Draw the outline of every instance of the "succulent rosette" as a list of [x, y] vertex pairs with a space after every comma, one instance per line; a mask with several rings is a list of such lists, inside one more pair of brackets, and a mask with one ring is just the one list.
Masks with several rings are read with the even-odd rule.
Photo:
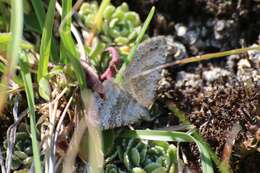
[[176, 173], [177, 154], [177, 150], [175, 146], [166, 142], [150, 142], [142, 140], [138, 140], [134, 139], [128, 140], [124, 139], [117, 145], [116, 149], [107, 160], [109, 160], [105, 167], [105, 173], [145, 173]]
[[[101, 29], [98, 31], [93, 39], [91, 46], [86, 46], [86, 50], [93, 62], [92, 62], [97, 68], [101, 68], [102, 72], [108, 64], [108, 58], [107, 54], [102, 54], [107, 48], [112, 46], [117, 48], [119, 52], [121, 59], [124, 59], [128, 54], [141, 29], [141, 23], [139, 15], [135, 12], [129, 10], [127, 3], [122, 3], [120, 6], [116, 7], [110, 4], [106, 7], [103, 13], [103, 20]], [[81, 7], [79, 14], [85, 26], [88, 30], [86, 37], [90, 35], [91, 31], [94, 27], [95, 23], [95, 19], [97, 15], [98, 11], [98, 4], [95, 2], [88, 3], [84, 3]]]
[[[14, 170], [27, 169], [29, 170], [31, 166], [33, 158], [31, 141], [30, 135], [27, 132], [25, 128], [26, 128], [23, 123], [16, 134], [16, 141], [13, 150], [12, 161], [11, 166], [11, 170], [16, 171]], [[5, 152], [7, 149], [7, 140], [5, 140], [4, 142], [4, 146]], [[3, 154], [6, 155], [6, 153]]]

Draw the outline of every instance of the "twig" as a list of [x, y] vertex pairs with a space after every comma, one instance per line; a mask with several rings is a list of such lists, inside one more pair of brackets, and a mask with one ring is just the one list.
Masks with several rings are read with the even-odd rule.
[[230, 167], [229, 163], [232, 151], [233, 146], [235, 142], [235, 140], [237, 136], [241, 129], [241, 127], [239, 123], [240, 122], [238, 122], [234, 124], [231, 130], [227, 132], [226, 141], [223, 151], [222, 156], [222, 160], [223, 164], [224, 164], [229, 167]]
[[64, 96], [63, 95], [67, 92], [68, 88], [69, 87], [65, 87], [59, 95], [52, 101], [45, 105], [41, 108], [39, 109], [44, 109], [48, 107], [49, 107], [50, 104], [54, 104], [56, 102], [60, 99], [62, 99], [60, 98]]
[[[56, 144], [57, 143], [57, 139], [60, 132], [61, 126], [66, 114], [68, 109], [70, 106], [73, 99], [73, 96], [71, 96], [67, 104], [66, 105], [66, 106], [63, 111], [61, 116], [56, 127], [56, 130], [54, 136], [54, 143]], [[56, 146], [55, 144], [54, 146], [54, 152], [56, 152]]]
[[70, 142], [68, 150], [65, 157], [64, 158], [62, 173], [70, 173], [74, 172], [74, 167], [75, 159], [77, 155], [78, 152], [81, 139], [87, 127], [85, 122], [85, 118], [82, 118], [79, 123], [75, 129], [73, 136]]

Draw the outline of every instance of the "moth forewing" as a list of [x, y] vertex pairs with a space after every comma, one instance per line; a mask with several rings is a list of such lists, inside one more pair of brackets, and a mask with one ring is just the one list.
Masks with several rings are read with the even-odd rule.
[[166, 63], [167, 59], [167, 44], [165, 36], [159, 36], [147, 40], [140, 44], [138, 48], [134, 58], [128, 67], [124, 75], [124, 89], [132, 95], [137, 101], [139, 103], [145, 107], [149, 108], [154, 102], [158, 82], [161, 78], [161, 73], [162, 69], [157, 70], [145, 75], [138, 75], [144, 71], [152, 69], [157, 67]]

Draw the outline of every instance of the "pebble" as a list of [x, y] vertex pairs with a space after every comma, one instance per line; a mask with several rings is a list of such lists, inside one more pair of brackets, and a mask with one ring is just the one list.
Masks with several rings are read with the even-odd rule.
[[251, 67], [250, 62], [246, 59], [243, 59], [239, 60], [238, 64], [237, 62], [238, 70], [242, 70], [246, 68], [250, 68]]
[[195, 88], [200, 87], [202, 84], [202, 80], [201, 80], [199, 75], [197, 74], [192, 73], [188, 73], [184, 71], [179, 71], [181, 72], [178, 72], [176, 80], [176, 87], [177, 87], [181, 88], [180, 87], [184, 86], [188, 87], [187, 86]]
[[222, 77], [223, 77], [231, 75], [231, 72], [228, 71], [224, 69], [217, 67], [216, 67], [212, 69], [207, 71], [204, 71], [202, 75], [204, 80], [206, 80], [208, 82], [212, 82]]
[[175, 28], [177, 36], [182, 37], [184, 37], [187, 32], [187, 27], [182, 24], [179, 24], [179, 23], [175, 25]]

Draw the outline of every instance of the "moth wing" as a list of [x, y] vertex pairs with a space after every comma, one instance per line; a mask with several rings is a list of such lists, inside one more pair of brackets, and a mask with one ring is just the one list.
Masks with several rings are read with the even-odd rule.
[[141, 105], [127, 92], [122, 89], [112, 80], [107, 80], [103, 83], [106, 95], [106, 98], [102, 98], [97, 95], [96, 96], [97, 105], [99, 112], [101, 129], [106, 130], [104, 129], [108, 129], [129, 125], [135, 123], [141, 120], [148, 120], [149, 118], [149, 111], [145, 107]]
[[166, 63], [167, 59], [167, 47], [166, 38], [163, 36], [159, 36], [147, 40], [140, 44], [132, 61], [129, 65], [124, 75], [124, 89], [132, 95], [139, 103], [145, 107], [150, 107], [153, 103], [155, 99], [156, 89], [157, 89], [157, 85], [161, 77], [161, 73], [162, 69], [154, 71], [148, 74], [144, 75], [139, 75], [144, 71], [152, 69], [158, 66]]

